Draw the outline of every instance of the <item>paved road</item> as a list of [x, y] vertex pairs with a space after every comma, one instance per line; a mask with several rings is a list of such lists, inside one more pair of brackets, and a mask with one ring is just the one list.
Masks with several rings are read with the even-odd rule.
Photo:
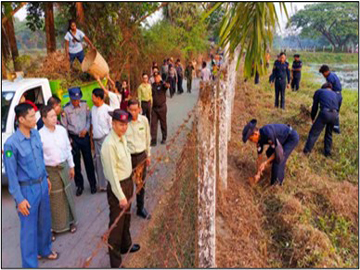
[[[108, 207], [106, 193], [97, 193], [91, 196], [89, 185], [85, 178], [85, 190], [82, 196], [75, 198], [76, 209], [79, 223], [76, 234], [66, 233], [58, 235], [53, 245], [53, 249], [61, 253], [60, 258], [56, 261], [40, 261], [39, 267], [44, 268], [76, 268], [81, 267], [85, 259], [91, 255], [101, 236], [108, 229]], [[1, 193], [2, 195], [2, 265], [3, 268], [21, 268], [21, 258], [19, 240], [20, 225], [14, 202], [8, 192], [6, 187], [2, 187]], [[158, 130], [158, 145], [152, 148], [153, 161], [158, 156], [168, 155], [170, 162], [163, 162], [158, 166], [154, 175], [147, 180], [145, 205], [149, 212], [153, 211], [159, 201], [161, 196], [168, 187], [171, 180], [169, 176], [172, 172], [174, 168], [173, 162], [178, 155], [182, 144], [185, 140], [185, 134], [189, 131], [191, 120], [190, 122], [177, 141], [177, 147], [173, 150], [167, 151], [165, 147], [159, 143], [161, 138], [160, 127]], [[172, 138], [178, 128], [186, 117], [188, 112], [193, 108], [197, 100], [199, 85], [199, 80], [195, 79], [193, 82], [193, 92], [189, 95], [186, 91], [186, 80], [183, 87], [185, 91], [182, 95], [175, 95], [172, 99], [168, 98], [167, 102], [168, 108], [168, 139]], [[132, 217], [131, 230], [133, 239], [137, 238], [148, 221], [139, 218], [134, 214], [136, 210], [135, 203], [132, 206]], [[95, 268], [109, 268], [110, 266], [106, 248], [102, 248], [98, 255], [93, 259], [90, 267]], [[82, 176], [86, 176], [85, 171]], [[75, 186], [73, 188], [75, 192]]]

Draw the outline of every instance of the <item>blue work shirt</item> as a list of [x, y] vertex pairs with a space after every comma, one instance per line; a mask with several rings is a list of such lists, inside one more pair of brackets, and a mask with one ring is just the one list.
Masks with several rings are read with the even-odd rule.
[[48, 177], [45, 167], [43, 152], [43, 148], [39, 133], [36, 129], [32, 129], [30, 133], [30, 138], [26, 138], [20, 130], [19, 128], [13, 135], [8, 138], [4, 145], [4, 156], [3, 158], [6, 172], [9, 182], [9, 191], [15, 200], [17, 204], [23, 201], [24, 199], [19, 182], [24, 182]]
[[288, 137], [288, 136], [291, 131], [290, 126], [283, 124], [269, 124], [264, 126], [259, 130], [260, 134], [260, 138], [258, 142], [257, 147], [258, 154], [261, 154], [263, 151], [264, 145], [270, 145], [270, 147], [275, 148], [276, 144], [276, 140], [277, 138], [282, 145], [285, 142]]
[[273, 69], [272, 73], [270, 77], [270, 82], [279, 81], [284, 81], [285, 83], [286, 77], [287, 79], [288, 84], [290, 80], [290, 76], [289, 63], [287, 62], [281, 63], [280, 61], [276, 60], [274, 63]]
[[295, 76], [299, 76], [301, 74], [302, 62], [301, 60], [297, 61], [293, 61], [292, 67], [293, 75]]
[[312, 120], [314, 120], [317, 114], [319, 105], [320, 103], [320, 110], [326, 109], [339, 111], [339, 99], [336, 93], [335, 92], [328, 89], [319, 89], [314, 93], [313, 100], [311, 115]]
[[330, 72], [328, 76], [327, 78], [326, 76], [326, 81], [332, 84], [333, 88], [332, 89], [337, 92], [338, 91], [342, 91], [342, 87], [339, 79], [335, 73]]

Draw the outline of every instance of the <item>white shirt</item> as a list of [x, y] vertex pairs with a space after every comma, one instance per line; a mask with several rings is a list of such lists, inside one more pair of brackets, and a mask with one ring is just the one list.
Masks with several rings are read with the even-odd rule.
[[211, 79], [211, 71], [206, 67], [202, 69], [201, 72], [201, 77], [202, 81], [210, 81]]
[[[75, 36], [72, 32], [73, 36], [67, 30], [67, 32], [64, 38], [65, 40], [69, 41], [69, 53], [74, 54], [81, 52], [83, 50], [82, 41], [85, 35], [81, 30], [77, 29], [76, 30]], [[79, 42], [75, 41], [73, 37], [74, 36]]]
[[104, 103], [104, 104], [99, 107], [93, 106], [91, 110], [91, 123], [93, 127], [93, 138], [96, 139], [100, 139], [108, 135], [112, 127], [112, 119], [110, 115], [107, 113], [113, 111], [113, 109], [108, 105]]
[[65, 128], [57, 124], [54, 131], [50, 131], [45, 125], [39, 131], [43, 145], [44, 159], [46, 166], [56, 166], [63, 162], [67, 161], [70, 168], [74, 167], [73, 157], [71, 151], [71, 147], [67, 132]]
[[109, 96], [110, 106], [112, 110], [119, 109], [120, 109], [120, 105], [122, 97], [121, 98], [121, 94], [117, 94], [113, 92], [109, 91], [108, 94]]

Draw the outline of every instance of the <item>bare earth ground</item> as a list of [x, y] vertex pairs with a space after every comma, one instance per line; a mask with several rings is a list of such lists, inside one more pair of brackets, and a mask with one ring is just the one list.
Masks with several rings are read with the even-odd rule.
[[[85, 189], [83, 195], [79, 197], [75, 197], [75, 201], [79, 223], [77, 232], [74, 234], [66, 233], [58, 235], [56, 240], [53, 245], [53, 248], [61, 253], [60, 258], [56, 261], [41, 261], [39, 265], [42, 268], [76, 268], [81, 267], [87, 257], [91, 255], [102, 235], [108, 229], [108, 206], [106, 197], [106, 193], [97, 193], [91, 196], [87, 180], [84, 179]], [[133, 242], [137, 242], [140, 236], [145, 233], [149, 223], [153, 223], [159, 211], [164, 203], [161, 198], [170, 188], [172, 184], [170, 175], [173, 174], [174, 166], [172, 161], [176, 160], [184, 143], [192, 121], [192, 119], [183, 130], [173, 146], [167, 151], [165, 146], [160, 145], [160, 126], [158, 129], [158, 145], [152, 149], [153, 163], [158, 156], [162, 159], [155, 172], [147, 181], [146, 188], [145, 205], [149, 212], [153, 214], [154, 218], [149, 221], [144, 220], [136, 216], [136, 204], [132, 205], [132, 213], [131, 231]], [[20, 225], [13, 200], [9, 194], [6, 187], [2, 187], [2, 267], [7, 268], [21, 268], [21, 259], [19, 241]], [[177, 130], [194, 106], [197, 100], [199, 81], [198, 79], [193, 79], [193, 89], [191, 94], [186, 93], [186, 80], [183, 86], [185, 92], [181, 95], [175, 95], [173, 99], [168, 98], [167, 102], [168, 110], [168, 141], [172, 138]], [[110, 266], [106, 248], [104, 247], [92, 261], [90, 265], [91, 268], [109, 268]], [[87, 177], [83, 169], [83, 175], [85, 179]], [[128, 261], [123, 262], [126, 267], [128, 265]]]
[[[217, 252], [216, 257], [217, 267], [223, 268], [302, 267], [358, 267], [358, 247], [357, 243], [358, 227], [358, 192], [357, 177], [348, 175], [345, 179], [335, 180], [330, 171], [336, 161], [338, 154], [332, 159], [327, 159], [320, 154], [323, 146], [323, 132], [310, 158], [301, 154], [309, 129], [308, 116], [303, 114], [299, 109], [301, 103], [311, 104], [311, 96], [302, 99], [303, 92], [291, 93], [287, 88], [287, 113], [273, 108], [274, 90], [263, 90], [268, 77], [264, 76], [262, 84], [256, 87], [251, 81], [245, 84], [242, 79], [237, 88], [232, 125], [232, 134], [228, 153], [229, 165], [228, 190], [218, 196], [216, 228], [217, 234]], [[256, 173], [256, 146], [249, 142], [242, 144], [242, 128], [253, 118], [257, 118], [259, 127], [268, 123], [288, 123], [297, 129], [301, 141], [287, 163], [286, 176], [283, 187], [269, 187], [270, 172], [266, 171], [257, 187], [251, 188], [247, 180]], [[340, 151], [340, 140], [346, 139], [333, 134], [334, 142], [334, 153]], [[343, 129], [347, 128], [344, 120]]]

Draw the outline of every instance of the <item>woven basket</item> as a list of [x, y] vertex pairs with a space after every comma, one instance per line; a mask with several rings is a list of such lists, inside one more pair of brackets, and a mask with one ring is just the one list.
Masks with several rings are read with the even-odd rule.
[[109, 68], [107, 63], [101, 55], [97, 50], [90, 50], [86, 55], [82, 63], [82, 71], [91, 74], [96, 80], [97, 78], [101, 79], [105, 78], [109, 73]]

